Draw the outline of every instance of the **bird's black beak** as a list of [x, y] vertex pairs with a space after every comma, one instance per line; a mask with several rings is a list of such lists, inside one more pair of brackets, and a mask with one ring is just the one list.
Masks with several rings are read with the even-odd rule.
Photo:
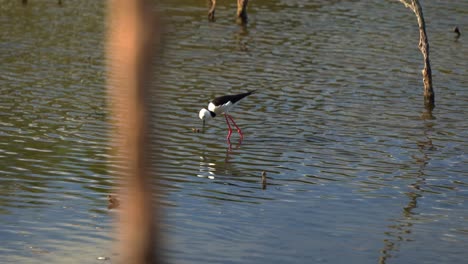
[[205, 119], [203, 119], [202, 122], [203, 123], [202, 128], [202, 132], [204, 132], [205, 124]]

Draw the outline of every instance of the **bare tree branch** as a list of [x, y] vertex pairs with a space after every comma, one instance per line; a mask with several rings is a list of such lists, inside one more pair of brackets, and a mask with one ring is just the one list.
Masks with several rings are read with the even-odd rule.
[[410, 9], [414, 12], [414, 9], [412, 3], [409, 2], [405, 0], [399, 0], [401, 3], [405, 5], [405, 7], [409, 8]]
[[423, 55], [424, 67], [422, 71], [424, 87], [424, 104], [427, 109], [433, 109], [435, 105], [435, 97], [432, 84], [432, 74], [429, 57], [429, 44], [426, 32], [424, 18], [421, 5], [418, 0], [411, 0], [411, 5], [408, 0], [398, 0], [402, 3], [408, 8], [410, 8], [414, 13], [416, 15], [419, 27], [420, 37], [419, 46], [418, 44], [420, 50]]

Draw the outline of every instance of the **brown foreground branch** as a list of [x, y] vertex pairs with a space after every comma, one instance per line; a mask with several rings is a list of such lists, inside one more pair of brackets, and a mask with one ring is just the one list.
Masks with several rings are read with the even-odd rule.
[[148, 90], [151, 77], [151, 61], [154, 50], [154, 40], [157, 35], [156, 18], [149, 0], [109, 0], [108, 36], [106, 45], [108, 61], [108, 81], [107, 85], [109, 102], [113, 116], [112, 120], [116, 120], [117, 129], [114, 139], [118, 145], [120, 158], [124, 163], [124, 167], [120, 197], [121, 207], [118, 226], [119, 242], [117, 249], [120, 256], [119, 263], [132, 263], [139, 264], [160, 263], [160, 256], [157, 251], [158, 246], [156, 205], [152, 204], [152, 196], [151, 192], [154, 185], [150, 183], [148, 124]]
[[420, 35], [419, 48], [423, 56], [424, 63], [424, 67], [422, 71], [424, 87], [424, 104], [426, 108], [432, 110], [435, 106], [435, 95], [433, 90], [432, 81], [432, 74], [429, 57], [429, 44], [426, 32], [424, 18], [421, 5], [418, 0], [398, 0], [402, 3], [408, 8], [412, 10], [416, 16], [418, 22]]

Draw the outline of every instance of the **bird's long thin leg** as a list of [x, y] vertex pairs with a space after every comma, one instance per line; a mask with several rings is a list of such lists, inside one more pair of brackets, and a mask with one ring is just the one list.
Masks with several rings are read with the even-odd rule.
[[243, 135], [241, 130], [234, 121], [232, 117], [233, 116], [227, 115], [232, 122], [235, 127], [236, 127], [237, 131], [239, 133], [241, 140], [243, 137]]
[[226, 123], [227, 123], [229, 131], [227, 137], [228, 141], [229, 140], [232, 133], [232, 130], [228, 120], [228, 116], [229, 115], [225, 114]]

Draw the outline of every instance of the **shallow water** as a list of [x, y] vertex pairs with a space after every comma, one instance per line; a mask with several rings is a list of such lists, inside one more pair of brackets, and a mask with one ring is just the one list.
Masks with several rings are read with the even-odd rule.
[[[235, 1], [219, 3], [214, 24], [207, 21], [205, 2], [180, 0], [164, 4], [162, 8], [168, 21], [167, 45], [163, 56], [154, 113], [154, 134], [160, 143], [154, 159], [164, 186], [166, 207], [165, 232], [168, 239], [168, 258], [174, 263], [432, 263], [462, 263], [468, 256], [465, 249], [468, 242], [468, 157], [467, 124], [468, 47], [463, 29], [467, 27], [468, 2], [423, 1], [431, 50], [436, 105], [431, 118], [423, 118], [421, 69], [422, 57], [417, 47], [418, 34], [415, 16], [396, 1], [252, 1], [249, 10], [249, 23], [245, 28], [234, 23]], [[58, 262], [104, 263], [96, 258], [104, 255], [113, 261], [111, 211], [107, 210], [106, 196], [112, 189], [119, 164], [114, 161], [108, 139], [103, 42], [104, 3], [92, 1], [65, 1], [62, 7], [54, 1], [33, 1], [26, 7], [12, 1], [0, 1], [0, 21], [4, 28], [0, 34], [0, 171], [0, 213], [0, 263], [29, 263]], [[257, 89], [257, 93], [244, 99], [232, 114], [245, 136], [241, 144], [234, 130], [230, 146], [225, 139], [227, 132], [224, 118], [217, 118], [208, 122], [204, 133], [193, 133], [191, 128], [202, 128], [197, 113], [212, 97]], [[260, 179], [262, 170], [268, 175], [268, 187], [263, 191]], [[451, 29], [458, 24], [463, 35], [457, 41]]]

